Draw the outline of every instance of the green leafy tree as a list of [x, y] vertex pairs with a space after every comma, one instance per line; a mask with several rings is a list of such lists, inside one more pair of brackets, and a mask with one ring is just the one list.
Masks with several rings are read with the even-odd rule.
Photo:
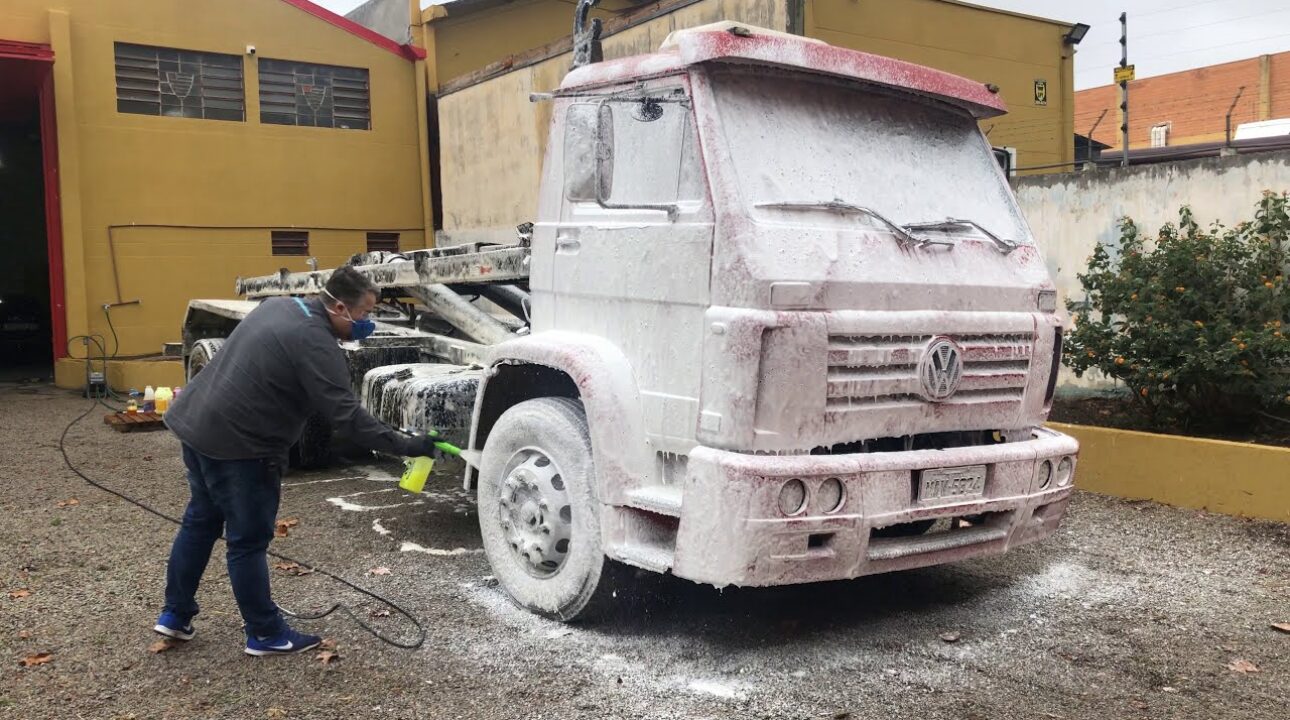
[[1287, 415], [1290, 408], [1290, 272], [1290, 202], [1285, 194], [1265, 193], [1252, 220], [1230, 229], [1216, 223], [1204, 230], [1186, 206], [1180, 208], [1178, 225], [1166, 224], [1153, 239], [1145, 236], [1131, 219], [1123, 218], [1117, 247], [1099, 243], [1080, 279], [1086, 298], [1067, 302], [1075, 326], [1066, 338], [1064, 360], [1080, 376], [1093, 368], [1123, 383], [1154, 422], [1188, 426], [1250, 424], [1265, 414]]

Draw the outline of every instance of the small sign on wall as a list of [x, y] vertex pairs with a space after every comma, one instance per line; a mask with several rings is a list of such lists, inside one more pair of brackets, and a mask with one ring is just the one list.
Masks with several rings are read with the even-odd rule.
[[1038, 106], [1046, 106], [1048, 98], [1047, 80], [1042, 79], [1035, 79], [1033, 89], [1034, 104]]

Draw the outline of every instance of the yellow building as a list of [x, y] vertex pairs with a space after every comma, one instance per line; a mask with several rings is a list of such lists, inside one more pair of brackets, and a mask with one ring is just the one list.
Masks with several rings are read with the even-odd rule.
[[[430, 215], [424, 51], [398, 44], [303, 0], [3, 0], [0, 17], [0, 191], [25, 188], [27, 203], [0, 202], [0, 234], [7, 254], [0, 273], [0, 307], [21, 305], [32, 322], [5, 321], [1, 363], [36, 367], [67, 355], [66, 339], [93, 333], [105, 338], [106, 350], [124, 358], [153, 354], [179, 337], [186, 301], [193, 297], [232, 297], [236, 276], [305, 269], [309, 256], [330, 267], [367, 248], [425, 248]], [[179, 383], [177, 363], [120, 364], [109, 377], [118, 385]], [[72, 385], [84, 367], [62, 358], [58, 375]], [[73, 341], [72, 355], [82, 356], [86, 348]]]

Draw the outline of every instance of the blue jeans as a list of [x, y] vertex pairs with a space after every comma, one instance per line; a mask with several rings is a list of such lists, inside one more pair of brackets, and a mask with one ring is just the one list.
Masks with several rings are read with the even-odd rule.
[[276, 515], [279, 506], [281, 470], [279, 461], [265, 459], [221, 460], [205, 456], [184, 443], [183, 454], [191, 496], [183, 517], [182, 525], [173, 544], [167, 570], [164, 610], [189, 619], [199, 612], [195, 595], [215, 543], [226, 532], [228, 574], [247, 632], [261, 637], [275, 635], [286, 629], [286, 624], [271, 597], [266, 551], [274, 535]]

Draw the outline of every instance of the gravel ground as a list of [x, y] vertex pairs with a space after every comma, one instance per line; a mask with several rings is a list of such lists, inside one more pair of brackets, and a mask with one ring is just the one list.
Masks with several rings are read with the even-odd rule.
[[[173, 527], [85, 484], [64, 467], [56, 449], [59, 432], [88, 402], [49, 387], [0, 385], [0, 542], [6, 550], [0, 560], [0, 718], [618, 718], [1184, 718], [1284, 719], [1290, 690], [1290, 636], [1269, 627], [1290, 618], [1290, 527], [1079, 494], [1058, 536], [1002, 557], [825, 585], [724, 592], [665, 577], [643, 582], [644, 593], [608, 622], [589, 627], [561, 625], [518, 611], [494, 588], [479, 547], [473, 501], [458, 489], [459, 468], [447, 467], [420, 498], [397, 490], [393, 465], [369, 464], [287, 477], [281, 516], [300, 520], [274, 548], [317, 563], [408, 605], [430, 630], [424, 648], [405, 652], [382, 645], [341, 615], [301, 625], [335, 641], [339, 658], [326, 665], [314, 656], [248, 659], [220, 555], [207, 572], [196, 640], [160, 653], [149, 652]], [[176, 515], [187, 499], [176, 440], [166, 432], [117, 435], [100, 423], [101, 407], [69, 433], [69, 454], [88, 473]], [[409, 637], [406, 623], [318, 574], [298, 576], [275, 570], [275, 596], [283, 606], [306, 610], [342, 600], [385, 632]], [[22, 658], [50, 652], [46, 664], [22, 668]], [[1258, 673], [1229, 669], [1239, 659], [1257, 665]]]

